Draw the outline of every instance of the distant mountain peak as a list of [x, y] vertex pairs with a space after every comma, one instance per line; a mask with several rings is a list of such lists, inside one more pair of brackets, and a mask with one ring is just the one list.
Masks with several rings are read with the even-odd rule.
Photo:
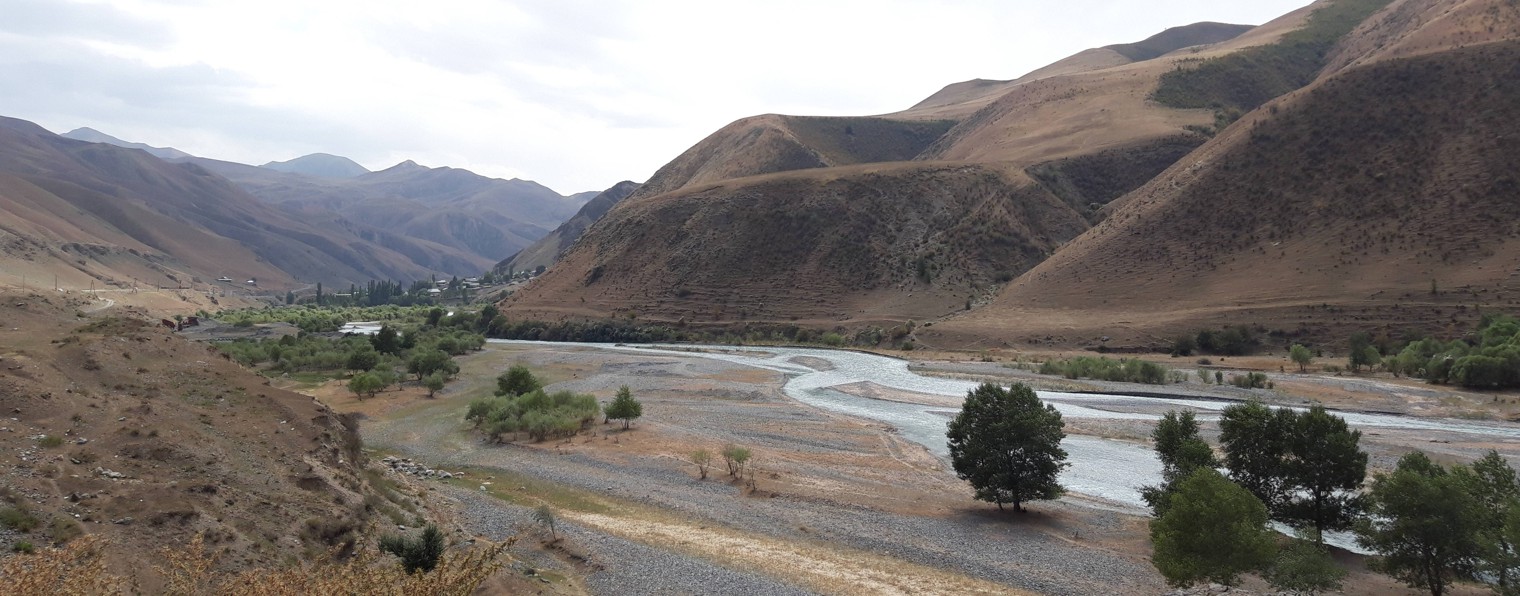
[[190, 154], [168, 147], [160, 148], [141, 143], [126, 141], [89, 127], [80, 127], [58, 136], [74, 140], [95, 143], [102, 143], [125, 148], [142, 150], [162, 159], [168, 160], [190, 157]]
[[333, 178], [352, 178], [368, 173], [368, 169], [346, 157], [323, 153], [315, 153], [282, 162], [269, 162], [260, 167], [278, 171]]

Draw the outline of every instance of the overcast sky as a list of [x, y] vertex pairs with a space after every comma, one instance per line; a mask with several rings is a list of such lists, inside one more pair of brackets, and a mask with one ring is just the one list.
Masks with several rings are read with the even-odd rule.
[[754, 114], [867, 115], [903, 110], [949, 83], [975, 78], [1010, 79], [1086, 48], [1140, 40], [1168, 27], [1202, 21], [1260, 24], [1306, 4], [1308, 0], [835, 1], [588, 0], [229, 0], [0, 0], [0, 115], [28, 119], [58, 133], [85, 125], [127, 140], [172, 147], [203, 156], [255, 164], [317, 152], [345, 155], [374, 170], [411, 158], [424, 165], [463, 167], [488, 176], [531, 178], [563, 193], [602, 189], [624, 179], [642, 181], [686, 148], [732, 120]]

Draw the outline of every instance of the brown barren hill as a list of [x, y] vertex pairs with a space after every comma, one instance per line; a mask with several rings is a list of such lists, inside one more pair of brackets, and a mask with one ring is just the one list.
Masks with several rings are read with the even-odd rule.
[[471, 261], [455, 249], [396, 236], [342, 219], [316, 224], [261, 202], [225, 179], [194, 163], [169, 163], [144, 151], [62, 138], [26, 121], [0, 118], [0, 215], [0, 240], [8, 247], [0, 256], [7, 269], [38, 269], [104, 285], [187, 285], [208, 282], [222, 275], [257, 279], [263, 288], [281, 290], [317, 280], [360, 283], [375, 278], [421, 278], [435, 271], [401, 252], [412, 252], [429, 265]]
[[[1486, 21], [1508, 29], [1502, 36], [1483, 27], [1483, 37], [1508, 39], [1364, 61], [1252, 113], [1152, 182], [1115, 203], [1110, 217], [1007, 288], [991, 306], [935, 327], [941, 342], [953, 344], [1044, 341], [1084, 343], [1106, 335], [1125, 345], [1157, 347], [1173, 335], [1220, 324], [1250, 324], [1288, 336], [1336, 339], [1355, 330], [1436, 331], [1469, 327], [1480, 312], [1520, 310], [1515, 277], [1520, 268], [1520, 203], [1520, 61], [1520, 9], [1505, 1], [1460, 3], [1450, 14], [1501, 15]], [[1465, 35], [1416, 31], [1377, 33], [1389, 39], [1422, 39], [1434, 34], [1461, 41]], [[1410, 10], [1411, 3], [1397, 3], [1389, 11]], [[1445, 27], [1441, 18], [1422, 26]]]
[[41, 548], [91, 535], [105, 538], [104, 558], [113, 574], [137, 577], [146, 593], [159, 593], [162, 579], [151, 568], [163, 564], [159, 548], [182, 549], [199, 533], [211, 552], [221, 552], [215, 571], [226, 574], [256, 566], [277, 567], [332, 551], [344, 556], [366, 540], [381, 519], [373, 505], [385, 502], [366, 474], [355, 422], [300, 394], [271, 387], [266, 380], [229, 361], [210, 345], [189, 342], [119, 306], [102, 319], [77, 315], [86, 305], [57, 293], [0, 292], [0, 409], [5, 412], [0, 445], [9, 456], [0, 476], [0, 509], [6, 512], [7, 524], [0, 527], [0, 547], [8, 553], [21, 541]]
[[512, 316], [545, 320], [622, 315], [654, 320], [726, 323], [757, 321], [832, 325], [844, 321], [927, 318], [961, 309], [978, 291], [1042, 260], [1059, 244], [1087, 228], [1083, 217], [1056, 197], [1029, 182], [977, 166], [904, 164], [898, 163], [794, 172], [727, 181], [623, 203], [602, 219], [555, 267], [502, 304]]
[[[878, 117], [834, 118], [767, 115], [739, 120], [708, 137], [659, 170], [648, 183], [585, 232], [550, 271], [503, 304], [508, 316], [529, 319], [591, 319], [621, 316], [696, 324], [758, 322], [847, 327], [941, 317], [975, 306], [995, 287], [1026, 271], [1091, 224], [1103, 204], [1143, 184], [1207, 139], [1185, 128], [1214, 122], [1208, 110], [1167, 108], [1147, 99], [1160, 77], [1174, 68], [1168, 53], [1183, 49], [1226, 54], [1245, 27], [1200, 23], [1143, 42], [1077, 55], [1060, 66], [1010, 82], [974, 81], [949, 87], [907, 111]], [[1274, 24], [1253, 38], [1265, 44], [1292, 27]]]
[[599, 193], [588, 202], [573, 216], [549, 234], [494, 266], [495, 270], [500, 273], [530, 271], [540, 266], [547, 267], [554, 264], [562, 253], [578, 240], [585, 230], [607, 213], [614, 206], [637, 190], [641, 185], [630, 181], [623, 181]]

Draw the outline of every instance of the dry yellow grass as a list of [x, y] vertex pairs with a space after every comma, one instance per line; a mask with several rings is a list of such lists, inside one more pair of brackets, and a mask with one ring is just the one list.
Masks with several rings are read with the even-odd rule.
[[[510, 557], [505, 552], [515, 540], [498, 543], [485, 543], [466, 549], [457, 548], [445, 554], [431, 573], [406, 574], [399, 565], [370, 550], [341, 563], [327, 557], [313, 563], [277, 568], [255, 568], [231, 576], [214, 572], [217, 555], [208, 551], [200, 534], [188, 546], [159, 550], [166, 564], [153, 568], [163, 580], [162, 594], [173, 596], [223, 595], [240, 596], [284, 596], [296, 594], [315, 596], [359, 594], [406, 596], [465, 596], [473, 593], [480, 584], [500, 569]], [[138, 593], [137, 578], [109, 574], [103, 554], [108, 544], [104, 538], [89, 535], [60, 548], [43, 549], [34, 554], [13, 556], [0, 563], [0, 583], [5, 584], [5, 593], [12, 596], [77, 596]]]

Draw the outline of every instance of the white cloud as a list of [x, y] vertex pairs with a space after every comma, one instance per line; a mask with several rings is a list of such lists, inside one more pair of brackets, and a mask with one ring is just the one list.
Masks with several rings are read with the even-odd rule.
[[88, 125], [130, 140], [176, 147], [199, 155], [256, 164], [318, 151], [347, 155], [376, 170], [410, 158], [427, 165], [464, 167], [486, 175], [535, 179], [563, 193], [604, 188], [621, 179], [642, 180], [681, 151], [728, 122], [757, 113], [859, 115], [900, 111], [949, 83], [972, 78], [1011, 78], [1087, 47], [1136, 41], [1168, 27], [1204, 20], [1259, 23], [1298, 7], [1302, 0], [1252, 2], [1075, 0], [1059, 3], [903, 0], [776, 0], [769, 2], [534, 0], [530, 1], [272, 0], [263, 1], [103, 0], [87, 2], [9, 0], [0, 39], [0, 114], [32, 120], [57, 131]]

